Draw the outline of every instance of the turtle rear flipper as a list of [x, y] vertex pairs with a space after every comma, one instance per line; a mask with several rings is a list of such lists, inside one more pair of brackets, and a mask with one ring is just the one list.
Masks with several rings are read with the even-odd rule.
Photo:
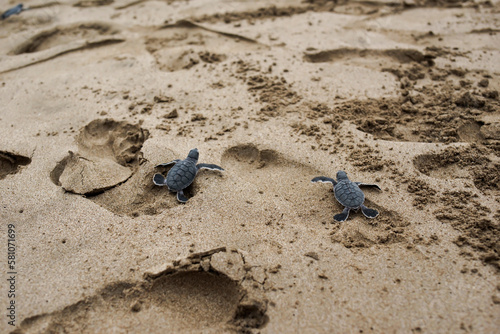
[[155, 166], [155, 168], [159, 167], [166, 166], [177, 163], [177, 162], [181, 161], [180, 159], [176, 159], [167, 163], [160, 164]]
[[225, 170], [221, 167], [217, 165], [213, 164], [199, 163], [201, 164], [197, 164], [196, 166], [198, 170], [203, 169], [216, 170], [223, 171]]
[[184, 194], [182, 190], [181, 190], [177, 192], [177, 200], [182, 203], [186, 203], [188, 200], [188, 199]]
[[327, 177], [323, 176], [319, 176], [312, 179], [311, 182], [318, 182], [327, 183], [331, 183], [335, 186], [337, 183], [334, 179]]
[[347, 220], [348, 216], [349, 216], [350, 208], [346, 207], [343, 211], [344, 212], [334, 215], [334, 220], [339, 222], [343, 222], [343, 221]]
[[363, 187], [373, 187], [379, 190], [383, 190], [376, 184], [370, 184], [359, 182], [353, 182], [356, 183], [358, 186]]
[[158, 173], [154, 175], [153, 180], [154, 184], [160, 186], [165, 186], [166, 184], [166, 178], [161, 174]]
[[366, 206], [362, 205], [361, 206], [361, 210], [364, 215], [368, 218], [374, 218], [378, 216], [379, 212], [377, 210], [368, 208]]

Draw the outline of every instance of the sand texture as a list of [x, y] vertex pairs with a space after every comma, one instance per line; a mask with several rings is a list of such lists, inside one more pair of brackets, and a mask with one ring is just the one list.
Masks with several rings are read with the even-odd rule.
[[[312, 0], [248, 1], [226, 0], [67, 0], [57, 1], [25, 0], [23, 12], [0, 21], [0, 212], [1, 229], [0, 333], [500, 333], [500, 1], [461, 0], [347, 1]], [[366, 206], [379, 211], [379, 216], [371, 220], [354, 210], [345, 222], [335, 222], [333, 216], [343, 211], [329, 183], [311, 183], [316, 176], [333, 177], [343, 169], [353, 181], [378, 184], [382, 189], [364, 188]], [[191, 148], [199, 148], [201, 163], [220, 165], [225, 171], [203, 169], [184, 192], [190, 201], [181, 205], [169, 188], [153, 185], [154, 173], [167, 174], [171, 166], [154, 166], [186, 157]], [[7, 324], [7, 253], [8, 223], [16, 227], [16, 326]], [[4, 0], [0, 12], [18, 4], [14, 0]]]

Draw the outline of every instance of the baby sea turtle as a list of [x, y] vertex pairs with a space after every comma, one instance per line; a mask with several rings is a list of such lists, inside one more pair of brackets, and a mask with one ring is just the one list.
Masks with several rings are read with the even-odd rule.
[[360, 207], [362, 212], [367, 218], [373, 218], [377, 217], [379, 213], [377, 210], [368, 208], [363, 205], [365, 198], [363, 191], [360, 188], [360, 186], [374, 187], [380, 190], [382, 189], [376, 184], [367, 184], [359, 182], [353, 182], [348, 179], [346, 172], [342, 171], [337, 171], [337, 181], [331, 178], [322, 176], [316, 177], [311, 180], [311, 182], [333, 183], [335, 197], [345, 208], [342, 213], [336, 214], [333, 219], [340, 222], [347, 220], [350, 210], [358, 210]]
[[224, 171], [224, 169], [219, 166], [212, 164], [197, 164], [199, 156], [199, 152], [197, 148], [193, 148], [189, 153], [186, 159], [183, 160], [177, 159], [170, 162], [157, 165], [156, 167], [167, 166], [173, 164], [175, 165], [168, 171], [166, 179], [162, 174], [158, 173], [154, 175], [153, 180], [154, 184], [160, 186], [167, 186], [170, 191], [177, 192], [177, 201], [184, 203], [189, 199], [184, 195], [183, 190], [189, 186], [194, 180], [197, 173], [200, 169], [206, 169]]
[[11, 16], [14, 15], [19, 15], [23, 10], [27, 10], [23, 8], [23, 4], [18, 4], [18, 5], [9, 9], [2, 14], [1, 17], [2, 20], [6, 19]]

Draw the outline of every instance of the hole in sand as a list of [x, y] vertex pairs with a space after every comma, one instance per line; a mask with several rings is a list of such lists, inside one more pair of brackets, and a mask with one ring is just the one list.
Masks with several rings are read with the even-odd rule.
[[481, 165], [487, 165], [490, 161], [480, 150], [473, 148], [466, 149], [464, 148], [455, 148], [451, 147], [439, 153], [430, 153], [416, 156], [413, 161], [415, 167], [422, 173], [432, 177], [444, 179], [461, 178], [471, 178], [471, 173], [467, 167]]

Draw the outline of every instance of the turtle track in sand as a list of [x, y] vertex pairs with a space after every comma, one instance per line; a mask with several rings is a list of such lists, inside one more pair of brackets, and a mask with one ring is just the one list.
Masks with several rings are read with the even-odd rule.
[[7, 175], [11, 174], [15, 174], [19, 172], [21, 168], [21, 166], [25, 166], [31, 163], [31, 159], [27, 157], [9, 152], [4, 151], [0, 151], [0, 180], [4, 179]]
[[[110, 284], [90, 296], [56, 311], [32, 316], [23, 320], [18, 329], [11, 333], [69, 332], [90, 333], [129, 332], [129, 333], [190, 332], [219, 333], [222, 327], [225, 333], [244, 332], [248, 333], [253, 329], [262, 328], [267, 322], [267, 303], [260, 300], [259, 287], [255, 288], [255, 282], [245, 281], [244, 258], [237, 250], [229, 252], [223, 247], [204, 252], [193, 254], [187, 257], [152, 269], [144, 273], [144, 279], [134, 282], [118, 282]], [[254, 285], [249, 289], [249, 283]]]
[[273, 150], [267, 149], [261, 149], [251, 144], [243, 144], [228, 148], [222, 157], [223, 166], [229, 171], [233, 171], [245, 181], [255, 186], [262, 195], [288, 207], [299, 220], [308, 225], [334, 223], [331, 233], [333, 242], [342, 244], [346, 247], [365, 248], [377, 244], [390, 244], [404, 241], [403, 230], [409, 223], [397, 213], [387, 209], [367, 199], [365, 205], [379, 210], [380, 214], [375, 220], [367, 220], [360, 212], [352, 214], [348, 221], [340, 224], [333, 221], [333, 215], [342, 211], [343, 207], [335, 200], [331, 185], [320, 186], [309, 181], [322, 173], [302, 163], [290, 160]]

